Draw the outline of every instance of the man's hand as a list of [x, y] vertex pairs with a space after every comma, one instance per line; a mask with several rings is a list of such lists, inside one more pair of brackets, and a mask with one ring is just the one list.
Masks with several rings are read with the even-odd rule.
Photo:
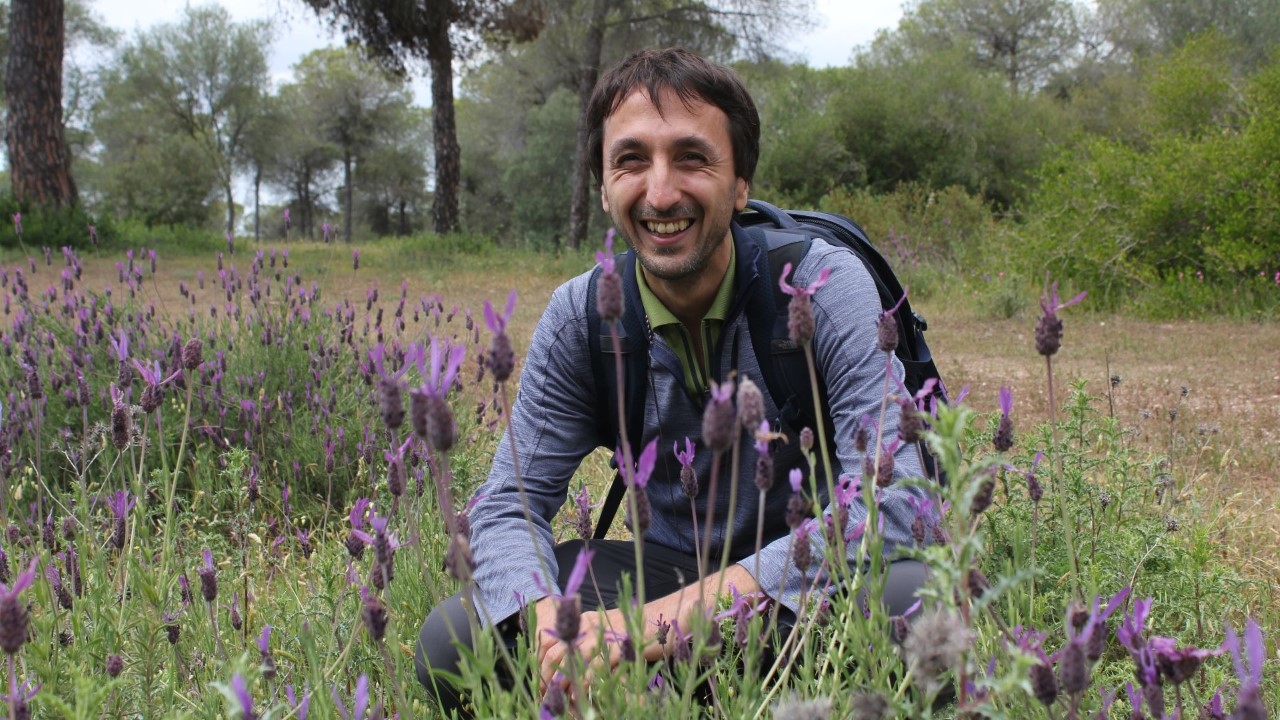
[[[675, 633], [668, 633], [666, 646], [656, 642], [656, 630], [659, 619], [666, 623], [677, 622], [681, 628], [688, 630], [695, 613], [713, 604], [716, 591], [727, 592], [730, 583], [742, 594], [759, 591], [760, 587], [753, 577], [740, 565], [731, 565], [721, 578], [719, 573], [708, 575], [703, 580], [662, 598], [651, 601], [642, 608], [642, 636], [631, 639], [633, 644], [646, 661], [653, 662], [663, 658], [675, 646]], [[585, 684], [589, 684], [595, 675], [617, 666], [621, 659], [621, 648], [611, 632], [620, 637], [628, 631], [621, 609], [582, 612], [579, 637], [574, 650], [586, 664]], [[545, 597], [535, 603], [535, 645], [539, 657], [542, 689], [546, 688], [567, 658], [569, 648], [549, 631], [554, 629], [558, 601], [551, 597]], [[602, 633], [605, 641], [603, 647], [599, 645]]]

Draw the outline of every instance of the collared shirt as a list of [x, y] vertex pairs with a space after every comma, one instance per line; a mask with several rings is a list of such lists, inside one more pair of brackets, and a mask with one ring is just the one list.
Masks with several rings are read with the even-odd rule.
[[711, 359], [719, 340], [723, 324], [727, 318], [734, 294], [734, 281], [736, 266], [736, 248], [731, 244], [731, 256], [729, 265], [710, 307], [700, 322], [700, 328], [703, 351], [701, 365], [698, 360], [694, 341], [688, 329], [662, 302], [647, 285], [639, 262], [635, 263], [639, 292], [650, 329], [661, 336], [677, 355], [683, 367], [685, 386], [694, 397], [700, 397], [708, 388], [708, 380], [711, 374]]

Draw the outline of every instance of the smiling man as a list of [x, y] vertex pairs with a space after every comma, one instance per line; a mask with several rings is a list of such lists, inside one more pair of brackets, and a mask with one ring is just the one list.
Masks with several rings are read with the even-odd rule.
[[[618, 661], [622, 651], [615, 641], [598, 648], [599, 629], [623, 630], [618, 584], [623, 575], [644, 575], [647, 601], [640, 609], [651, 632], [630, 641], [648, 660], [659, 661], [672, 650], [674, 632], [658, 643], [658, 622], [676, 620], [684, 627], [731, 586], [740, 593], [760, 592], [780, 607], [783, 627], [803, 612], [804, 589], [830, 589], [817, 567], [798, 568], [792, 560], [787, 512], [790, 470], [803, 467], [790, 398], [773, 398], [759, 369], [772, 358], [756, 356], [753, 319], [775, 309], [767, 243], [748, 234], [734, 220], [746, 204], [759, 152], [760, 122], [751, 96], [733, 71], [678, 48], [636, 52], [601, 78], [588, 105], [590, 162], [601, 187], [602, 206], [631, 249], [616, 263], [630, 312], [643, 312], [648, 367], [640, 448], [656, 442], [657, 454], [647, 486], [652, 518], [643, 534], [644, 567], [637, 569], [631, 540], [591, 540], [591, 582], [583, 589], [578, 652], [601, 667]], [[589, 272], [564, 284], [554, 294], [533, 335], [510, 422], [471, 517], [477, 616], [507, 643], [520, 642], [519, 615], [528, 609], [544, 682], [551, 680], [567, 651], [555, 638], [557, 602], [583, 541], [555, 544], [550, 521], [564, 504], [580, 461], [599, 446], [614, 449], [622, 444], [609, 419], [601, 416], [606, 388], [592, 368], [592, 350], [602, 346]], [[857, 473], [864, 457], [851, 440], [863, 416], [879, 416], [887, 357], [877, 346], [876, 322], [881, 309], [875, 285], [860, 260], [849, 251], [815, 238], [789, 280], [796, 287], [823, 285], [813, 294], [813, 353], [824, 390], [833, 468]], [[762, 388], [764, 415], [783, 437], [769, 445], [775, 480], [762, 499], [753, 478], [757, 451], [745, 440], [737, 478], [720, 462], [719, 496], [711, 498], [712, 453], [700, 443], [703, 413], [715, 387], [734, 378], [751, 378]], [[465, 710], [464, 700], [436, 671], [457, 672], [460, 647], [471, 647], [473, 629], [461, 594], [432, 609], [419, 636], [416, 665], [419, 678], [448, 709]], [[887, 546], [911, 543], [912, 499], [923, 500], [922, 489], [895, 485], [885, 488], [880, 508]], [[923, 566], [909, 561], [893, 563], [884, 600], [891, 614], [903, 613], [923, 579]], [[903, 444], [895, 453], [895, 477], [918, 476], [922, 470], [915, 445]], [[889, 402], [883, 436], [897, 433], [898, 405]], [[849, 503], [846, 533], [866, 517], [865, 507]], [[695, 483], [681, 483], [682, 459], [690, 462]], [[729, 507], [727, 483], [737, 483], [737, 508]], [[697, 443], [693, 459], [680, 452], [688, 437]], [[711, 527], [698, 527], [712, 502], [715, 521]], [[708, 562], [699, 568], [699, 543], [706, 540]], [[758, 509], [763, 508], [763, 543], [757, 543]], [[723, 572], [715, 572], [724, 551], [732, 562]], [[891, 356], [889, 368], [901, 380], [903, 367]], [[814, 536], [814, 555], [824, 552], [821, 537]], [[821, 488], [816, 499], [825, 508], [829, 499]], [[850, 542], [848, 562], [861, 562]]]

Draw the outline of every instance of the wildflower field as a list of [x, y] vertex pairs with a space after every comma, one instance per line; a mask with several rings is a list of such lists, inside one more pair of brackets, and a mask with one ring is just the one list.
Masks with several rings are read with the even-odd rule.
[[[0, 515], [0, 645], [6, 660], [1, 688], [11, 717], [300, 718], [433, 717], [432, 706], [414, 674], [413, 649], [425, 613], [468, 581], [467, 500], [488, 471], [534, 323], [555, 285], [591, 265], [591, 253], [550, 255], [457, 242], [394, 241], [364, 247], [305, 243], [174, 249], [32, 249], [0, 253]], [[1047, 290], [1010, 319], [988, 320], [940, 289], [912, 301], [930, 321], [929, 337], [953, 403], [918, 409], [947, 480], [918, 513], [915, 547], [886, 548], [876, 529], [876, 483], [834, 479], [845, 502], [867, 507], [867, 521], [847, 531], [817, 512], [794, 533], [797, 546], [820, 533], [862, 546], [868, 565], [851, 570], [820, 556], [833, 583], [863, 592], [818, 593], [786, 639], [771, 640], [772, 608], [743, 596], [674, 633], [673, 651], [652, 662], [625, 650], [618, 669], [585, 686], [580, 661], [563, 667], [569, 692], [541, 692], [530, 647], [507, 648], [484, 635], [460, 678], [480, 717], [952, 718], [1263, 718], [1280, 708], [1274, 589], [1280, 577], [1276, 468], [1280, 466], [1280, 334], [1265, 326], [1223, 321], [1153, 323], [1090, 313], [1088, 299], [1071, 307]], [[889, 617], [881, 602], [886, 559], [901, 555], [922, 559], [932, 571], [920, 602], [906, 617]], [[610, 474], [603, 452], [584, 465], [555, 527], [569, 540], [607, 488]], [[627, 647], [642, 630], [630, 615], [605, 641]], [[1060, 350], [1045, 355], [1056, 322], [1064, 322]], [[508, 342], [517, 371], [506, 379]], [[613, 536], [631, 537], [620, 520]]]

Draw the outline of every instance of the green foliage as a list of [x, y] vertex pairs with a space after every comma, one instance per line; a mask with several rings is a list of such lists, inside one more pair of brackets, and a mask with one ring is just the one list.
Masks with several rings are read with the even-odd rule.
[[567, 228], [570, 194], [570, 180], [566, 160], [573, 157], [578, 116], [577, 94], [562, 88], [553, 92], [544, 103], [531, 109], [526, 118], [524, 145], [507, 167], [503, 179], [510, 198], [513, 220], [510, 232], [516, 240], [527, 242], [536, 247], [553, 247], [559, 244]]
[[825, 193], [835, 188], [861, 185], [864, 180], [864, 171], [841, 143], [837, 131], [840, 118], [828, 107], [832, 96], [841, 91], [841, 74], [835, 70], [815, 70], [802, 65], [786, 65], [776, 62], [739, 65], [738, 69], [752, 93], [761, 116], [761, 154], [753, 183], [752, 194], [784, 207], [816, 207]]
[[[114, 235], [113, 222], [107, 217], [96, 217], [81, 206], [55, 209], [43, 208], [22, 208], [7, 192], [0, 195], [0, 246], [15, 250], [24, 244], [31, 253], [37, 252], [37, 248], [46, 247], [56, 250], [63, 247], [85, 248], [91, 245], [89, 227], [94, 225], [100, 242]], [[18, 237], [13, 218], [17, 213], [21, 213], [22, 237]]]
[[1018, 264], [1029, 274], [1046, 267], [1090, 290], [1106, 306], [1197, 271], [1211, 282], [1228, 285], [1275, 272], [1280, 251], [1280, 226], [1275, 203], [1280, 189], [1274, 168], [1276, 96], [1273, 90], [1280, 60], [1261, 70], [1248, 84], [1239, 120], [1223, 103], [1222, 86], [1212, 75], [1197, 74], [1202, 62], [1187, 59], [1216, 45], [1210, 37], [1205, 49], [1194, 44], [1154, 75], [1152, 91], [1158, 111], [1150, 123], [1147, 142], [1133, 147], [1109, 138], [1088, 138], [1049, 161], [1040, 169], [1040, 188], [1028, 210], [1029, 220], [1019, 233]]

